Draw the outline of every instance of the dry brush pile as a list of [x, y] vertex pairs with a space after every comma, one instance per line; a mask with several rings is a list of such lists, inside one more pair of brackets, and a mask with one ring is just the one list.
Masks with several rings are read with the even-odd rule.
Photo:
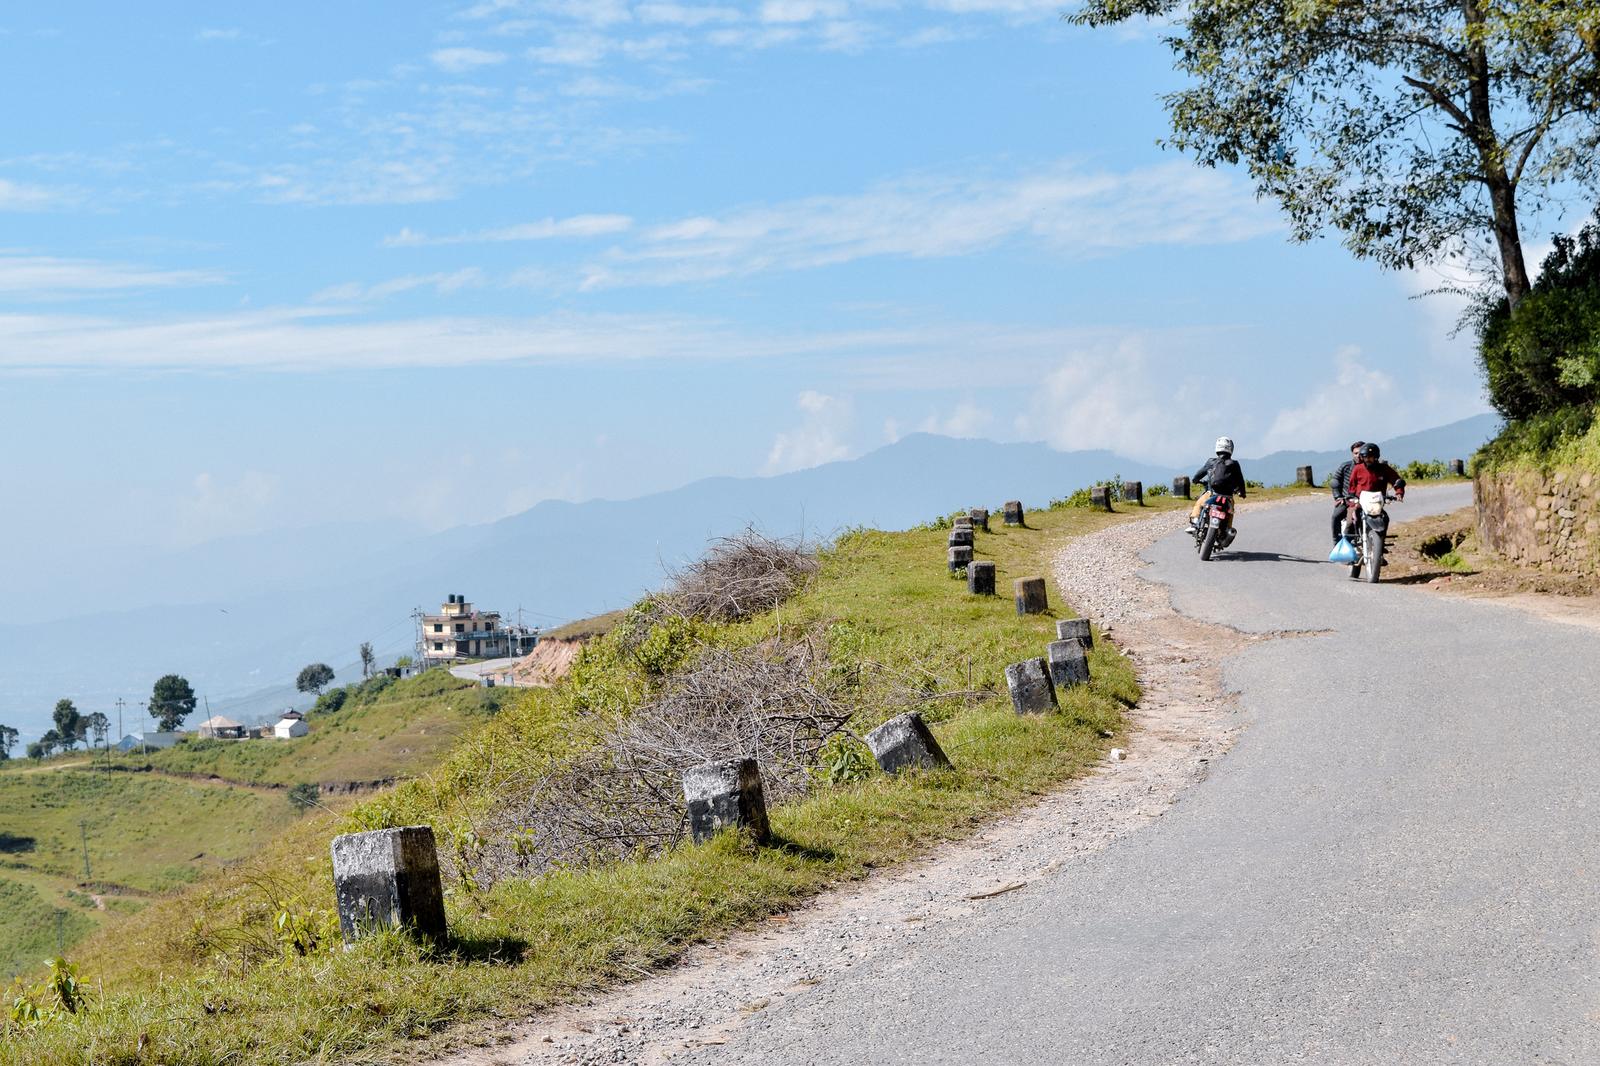
[[801, 542], [774, 539], [749, 531], [715, 542], [704, 558], [675, 574], [665, 591], [643, 603], [630, 620], [610, 636], [611, 651], [655, 677], [642, 698], [618, 716], [585, 751], [530, 779], [510, 783], [510, 795], [484, 836], [488, 842], [469, 873], [479, 886], [556, 867], [582, 866], [658, 850], [680, 840], [686, 827], [680, 777], [691, 766], [740, 756], [758, 759], [769, 801], [779, 802], [805, 794], [825, 744], [848, 729], [852, 711], [830, 669], [824, 642], [815, 631], [796, 637], [770, 637], [754, 645], [734, 646], [717, 641], [718, 628], [776, 608], [803, 588], [819, 566], [815, 551]]

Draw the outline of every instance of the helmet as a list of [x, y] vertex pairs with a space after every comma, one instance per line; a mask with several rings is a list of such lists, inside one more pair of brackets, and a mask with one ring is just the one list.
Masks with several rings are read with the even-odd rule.
[[1220, 455], [1231, 455], [1234, 449], [1234, 443], [1231, 438], [1224, 436], [1217, 439], [1214, 446], [1214, 451]]
[[1375, 460], [1379, 458], [1381, 453], [1379, 446], [1374, 443], [1364, 443], [1360, 450], [1360, 458], [1363, 460]]

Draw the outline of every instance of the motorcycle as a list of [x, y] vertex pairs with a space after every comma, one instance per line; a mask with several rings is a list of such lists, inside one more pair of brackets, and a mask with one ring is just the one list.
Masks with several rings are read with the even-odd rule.
[[1355, 502], [1349, 504], [1343, 534], [1355, 549], [1355, 558], [1350, 564], [1350, 578], [1360, 578], [1369, 583], [1377, 583], [1383, 566], [1387, 542], [1389, 518], [1386, 508], [1387, 503], [1396, 501], [1398, 497], [1375, 491], [1362, 491]]
[[1215, 552], [1226, 549], [1233, 541], [1237, 531], [1233, 524], [1234, 506], [1232, 496], [1216, 495], [1207, 503], [1198, 519], [1191, 522], [1190, 531], [1195, 541], [1195, 546], [1202, 561], [1209, 561]]

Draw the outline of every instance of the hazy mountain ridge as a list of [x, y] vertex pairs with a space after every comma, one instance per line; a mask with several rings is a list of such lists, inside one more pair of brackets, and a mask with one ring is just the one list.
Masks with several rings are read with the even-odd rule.
[[[377, 528], [338, 538], [304, 530], [295, 542], [305, 565], [289, 566], [284, 551], [271, 550], [267, 562], [251, 554], [266, 537], [239, 538], [196, 548], [202, 574], [234, 575], [200, 603], [177, 602], [169, 574], [182, 558], [152, 572], [149, 603], [42, 625], [0, 625], [8, 656], [0, 688], [0, 720], [34, 734], [47, 726], [49, 707], [62, 695], [75, 699], [83, 710], [107, 710], [119, 695], [131, 702], [146, 698], [157, 675], [183, 673], [212, 704], [235, 715], [271, 713], [296, 696], [287, 684], [307, 661], [350, 667], [360, 641], [371, 640], [382, 654], [409, 651], [413, 637], [409, 613], [459, 591], [479, 605], [513, 615], [522, 605], [533, 624], [583, 616], [626, 604], [663, 581], [664, 570], [698, 554], [709, 539], [752, 525], [774, 534], [825, 538], [850, 525], [902, 529], [962, 506], [989, 506], [1017, 497], [1032, 509], [1099, 479], [1120, 475], [1154, 485], [1193, 471], [1133, 460], [1105, 451], [1058, 452], [1042, 444], [1010, 444], [916, 434], [859, 457], [772, 477], [715, 477], [629, 500], [548, 501], [497, 521], [416, 537]], [[1385, 452], [1397, 459], [1466, 456], [1493, 431], [1492, 415], [1390, 441]], [[1344, 453], [1279, 453], [1243, 463], [1249, 476], [1271, 483], [1291, 480], [1296, 466], [1312, 463], [1319, 479]], [[118, 594], [136, 599], [140, 586], [130, 581]], [[68, 633], [93, 634], [92, 642], [61, 640]], [[311, 546], [332, 540], [335, 545], [320, 555]], [[137, 727], [130, 707], [124, 728]], [[205, 587], [197, 578], [180, 587]]]

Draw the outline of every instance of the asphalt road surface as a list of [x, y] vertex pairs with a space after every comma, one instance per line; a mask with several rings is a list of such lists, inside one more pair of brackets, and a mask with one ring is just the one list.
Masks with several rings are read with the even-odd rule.
[[[900, 957], [875, 960], [760, 1013], [722, 1045], [676, 1061], [762, 1063], [1600, 1063], [1600, 803], [1600, 634], [1498, 607], [1393, 584], [1363, 585], [1328, 563], [1328, 506], [1320, 501], [1243, 514], [1236, 550], [1203, 565], [1180, 535], [1152, 546], [1146, 576], [1170, 585], [1183, 613], [1247, 630], [1323, 631], [1259, 644], [1224, 664], [1248, 725], [1234, 749], [1160, 821], [918, 942]], [[1399, 519], [1450, 510], [1469, 502], [1464, 487], [1415, 492], [1392, 512]]]

